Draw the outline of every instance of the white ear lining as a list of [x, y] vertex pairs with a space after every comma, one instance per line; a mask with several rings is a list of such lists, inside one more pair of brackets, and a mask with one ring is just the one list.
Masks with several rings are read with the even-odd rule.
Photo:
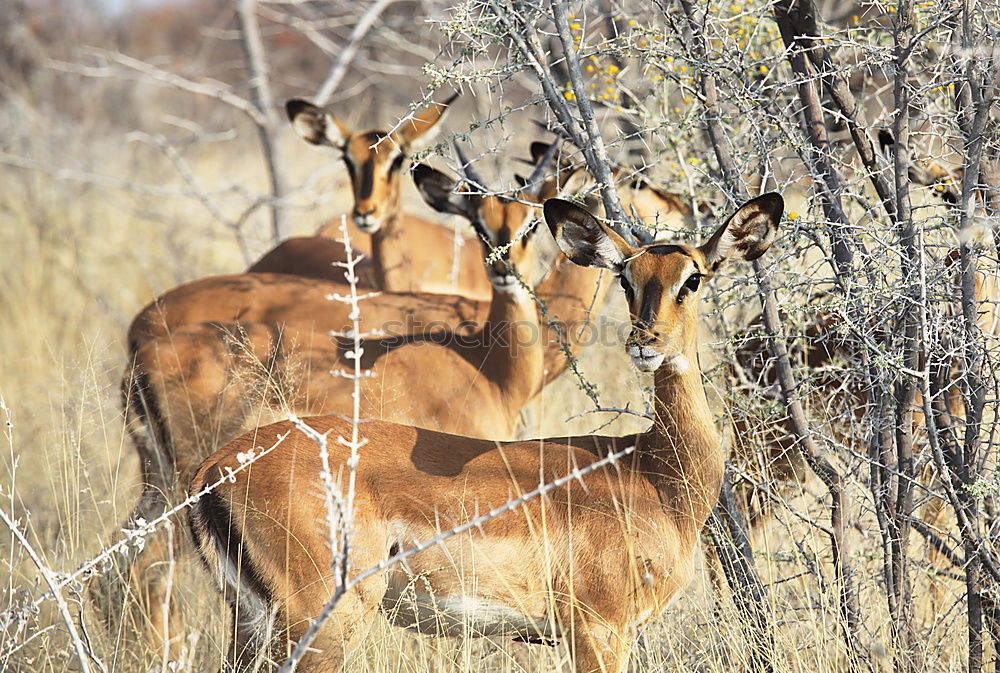
[[711, 251], [711, 255], [705, 260], [710, 267], [717, 262], [728, 258], [735, 241], [728, 226], [723, 233], [714, 249]]
[[564, 223], [558, 231], [557, 243], [564, 253], [575, 259], [589, 259], [588, 265], [605, 268], [612, 270], [617, 270], [625, 260], [622, 253], [603, 229], [593, 232], [585, 226], [575, 223]]
[[620, 250], [606, 233], [602, 232], [601, 236], [595, 244], [595, 252], [600, 256], [606, 267], [612, 270], [621, 266], [624, 261], [624, 256]]
[[440, 126], [441, 118], [425, 132], [410, 142], [408, 149], [411, 152], [424, 150], [431, 145], [440, 133]]

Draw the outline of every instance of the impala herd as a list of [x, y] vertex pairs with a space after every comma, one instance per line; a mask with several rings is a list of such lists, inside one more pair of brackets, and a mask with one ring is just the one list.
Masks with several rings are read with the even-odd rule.
[[[535, 643], [567, 642], [579, 673], [625, 671], [637, 628], [660, 614], [690, 578], [702, 526], [718, 497], [726, 449], [710, 409], [698, 364], [698, 305], [702, 289], [729, 260], [754, 260], [768, 251], [783, 216], [783, 197], [767, 193], [739, 206], [702, 245], [653, 241], [645, 230], [612, 227], [603, 219], [600, 204], [562, 199], [592, 189], [594, 180], [555, 143], [531, 145], [532, 174], [507, 196], [490, 189], [456, 144], [464, 175], [457, 177], [408, 160], [436, 137], [453, 98], [412, 115], [394, 131], [353, 131], [329, 112], [299, 99], [285, 106], [292, 126], [307, 143], [336, 149], [348, 169], [353, 194], [352, 223], [369, 238], [356, 246], [361, 313], [329, 297], [351, 295], [342, 268], [348, 254], [333, 225], [282, 243], [241, 274], [203, 278], [166, 292], [138, 313], [128, 331], [129, 363], [122, 384], [127, 430], [141, 456], [144, 488], [132, 520], [153, 519], [188, 492], [198, 493], [240, 465], [246, 455], [288, 433], [278, 447], [198, 499], [190, 511], [191, 540], [154, 540], [115, 577], [137, 591], [150, 637], [166, 647], [171, 636], [162, 555], [198, 552], [233, 611], [229, 665], [240, 671], [280, 664], [341, 584], [332, 561], [319, 444], [287, 418], [291, 412], [327, 438], [332, 477], [346, 493], [350, 450], [335, 438], [350, 436], [355, 380], [330, 373], [353, 368], [354, 339], [341, 337], [359, 321], [363, 339], [359, 405], [364, 443], [353, 477], [347, 579], [521, 494], [629, 446], [633, 451], [500, 516], [349, 585], [298, 666], [304, 671], [337, 670], [380, 612], [394, 623], [425, 633], [503, 636]], [[653, 422], [646, 432], [626, 437], [585, 436], [518, 440], [520, 411], [562, 371], [584, 341], [591, 313], [617, 283], [630, 309], [631, 331], [623, 346], [635, 367], [653, 376]], [[624, 208], [644, 221], [690, 227], [694, 213], [684, 201], [620, 170]], [[401, 185], [411, 178], [432, 210], [461, 218], [456, 228], [401, 211]], [[549, 262], [552, 238], [559, 254]]]

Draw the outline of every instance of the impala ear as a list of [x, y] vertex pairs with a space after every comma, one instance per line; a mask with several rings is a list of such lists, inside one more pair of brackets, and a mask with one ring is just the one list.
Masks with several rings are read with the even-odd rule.
[[748, 261], [759, 258], [770, 246], [774, 239], [783, 213], [784, 205], [783, 198], [778, 193], [767, 193], [749, 201], [740, 207], [713, 235], [708, 241], [699, 248], [705, 257], [707, 268], [710, 275], [718, 271], [727, 260], [734, 257]]
[[412, 171], [413, 179], [419, 191], [427, 204], [439, 212], [461, 216], [471, 221], [475, 219], [478, 207], [481, 200], [479, 196], [459, 193], [462, 189], [462, 185], [443, 173], [424, 164], [417, 164]]
[[880, 129], [878, 132], [877, 137], [879, 144], [880, 151], [884, 153], [895, 144], [895, 139], [891, 132], [886, 129]]
[[637, 251], [615, 232], [596, 219], [590, 212], [578, 205], [562, 199], [548, 199], [544, 204], [543, 210], [545, 219], [558, 245], [571, 261], [581, 266], [609, 269], [618, 272], [628, 257]]
[[530, 152], [532, 159], [532, 163], [536, 165], [540, 162], [550, 147], [550, 143], [539, 141], [535, 141], [530, 144]]
[[293, 127], [300, 137], [313, 145], [325, 145], [339, 148], [346, 138], [350, 135], [350, 131], [335, 117], [322, 108], [301, 99], [289, 99], [285, 105], [286, 113]]
[[398, 129], [391, 134], [393, 141], [405, 152], [409, 153], [424, 149], [430, 145], [439, 132], [441, 122], [451, 105], [458, 96], [457, 92], [443, 103], [436, 103], [431, 105], [403, 122]]

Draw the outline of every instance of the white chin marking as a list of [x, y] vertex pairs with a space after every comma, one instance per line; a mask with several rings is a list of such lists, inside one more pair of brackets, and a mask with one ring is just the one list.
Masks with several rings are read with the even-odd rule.
[[662, 369], [665, 373], [674, 374], [683, 374], [689, 371], [691, 362], [682, 354], [678, 353], [668, 356], [647, 346], [640, 347], [631, 345], [626, 352], [640, 371], [651, 372]]
[[690, 362], [683, 354], [676, 354], [665, 361], [664, 366], [666, 367], [675, 374], [683, 374], [689, 371], [690, 367]]
[[369, 216], [357, 218], [354, 219], [355, 226], [364, 233], [371, 234], [379, 230], [381, 225], [381, 220], [376, 219]]
[[652, 372], [658, 369], [664, 361], [665, 355], [647, 346], [631, 346], [627, 349], [627, 353], [636, 367], [641, 371], [648, 372]]

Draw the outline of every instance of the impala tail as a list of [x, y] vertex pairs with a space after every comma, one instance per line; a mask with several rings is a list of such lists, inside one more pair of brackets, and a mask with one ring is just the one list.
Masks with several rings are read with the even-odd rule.
[[193, 541], [202, 560], [232, 610], [240, 631], [245, 634], [257, 634], [253, 639], [259, 643], [267, 643], [274, 628], [276, 610], [272, 609], [271, 594], [258, 567], [251, 558], [244, 543], [244, 529], [240, 522], [234, 519], [225, 499], [212, 490], [204, 490], [218, 480], [222, 473], [215, 465], [205, 465], [198, 473], [191, 486], [191, 496], [203, 491], [192, 508], [188, 520]]
[[[169, 431], [167, 423], [162, 413], [162, 408], [150, 382], [150, 375], [138, 355], [133, 353], [133, 365], [126, 369], [121, 385], [122, 402], [125, 413], [125, 429], [140, 456], [145, 491], [154, 491], [160, 496], [164, 496], [173, 485], [174, 462], [170, 449]], [[137, 511], [137, 515], [147, 517], [150, 513]]]

